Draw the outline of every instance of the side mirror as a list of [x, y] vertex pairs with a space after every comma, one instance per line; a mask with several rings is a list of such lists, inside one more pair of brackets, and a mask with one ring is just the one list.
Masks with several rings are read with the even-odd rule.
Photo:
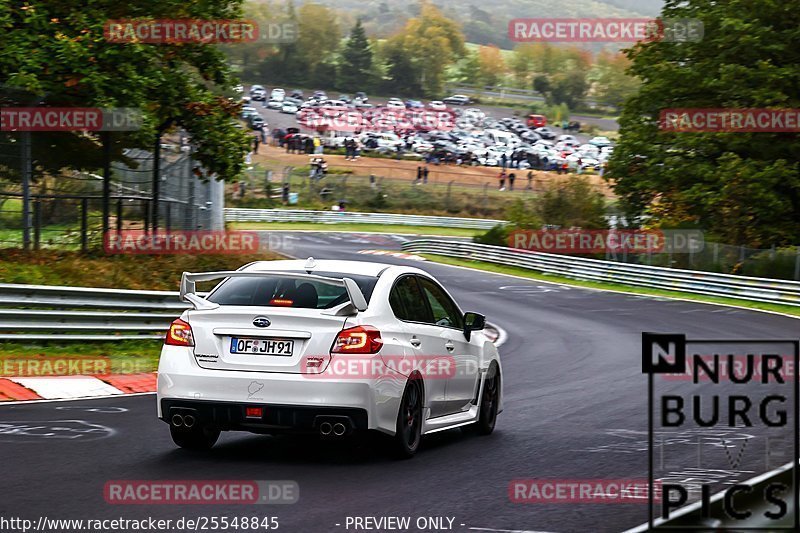
[[470, 340], [472, 331], [479, 331], [485, 329], [485, 316], [478, 313], [470, 312], [466, 312], [463, 317], [464, 325], [464, 334], [467, 340]]

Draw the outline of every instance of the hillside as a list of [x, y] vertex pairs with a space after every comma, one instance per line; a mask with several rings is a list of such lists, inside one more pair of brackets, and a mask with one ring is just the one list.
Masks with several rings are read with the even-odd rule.
[[[479, 44], [493, 44], [510, 50], [515, 45], [507, 36], [508, 21], [517, 18], [553, 17], [569, 18], [586, 17], [656, 17], [663, 5], [664, 0], [495, 0], [491, 5], [473, 0], [433, 0], [433, 4], [440, 8], [447, 16], [461, 23], [467, 41]], [[386, 37], [401, 27], [408, 18], [416, 15], [420, 6], [416, 3], [393, 3], [385, 0], [313, 0], [317, 3], [324, 4], [355, 17], [361, 17], [368, 34], [375, 37]]]

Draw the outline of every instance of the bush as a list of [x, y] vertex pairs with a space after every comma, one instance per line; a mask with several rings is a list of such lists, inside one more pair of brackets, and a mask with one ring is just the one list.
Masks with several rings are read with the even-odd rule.
[[490, 229], [485, 233], [473, 237], [473, 242], [480, 244], [483, 244], [499, 246], [508, 246], [508, 238], [513, 228], [509, 225], [499, 224]]
[[775, 252], [768, 250], [753, 255], [743, 262], [740, 274], [748, 276], [794, 280], [795, 271], [798, 251], [796, 247], [789, 247], [776, 250]]

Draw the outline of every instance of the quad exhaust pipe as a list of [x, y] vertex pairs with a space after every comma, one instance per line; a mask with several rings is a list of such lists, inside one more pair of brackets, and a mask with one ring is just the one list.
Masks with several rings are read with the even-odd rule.
[[339, 436], [345, 435], [344, 434], [347, 428], [341, 423], [335, 423], [333, 426], [333, 431], [334, 435]]
[[333, 429], [332, 424], [328, 422], [324, 422], [319, 425], [320, 430], [320, 434], [323, 436], [327, 436], [331, 434]]

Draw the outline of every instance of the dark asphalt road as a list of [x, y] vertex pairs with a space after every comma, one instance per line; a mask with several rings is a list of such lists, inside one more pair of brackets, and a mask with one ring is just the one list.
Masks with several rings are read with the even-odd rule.
[[[419, 455], [410, 461], [394, 461], [372, 445], [323, 443], [299, 438], [226, 434], [210, 453], [191, 453], [174, 448], [165, 424], [156, 419], [154, 396], [0, 406], [0, 424], [51, 422], [48, 426], [69, 426], [63, 420], [79, 420], [102, 426], [89, 433], [69, 432], [73, 439], [30, 437], [6, 429], [0, 432], [0, 456], [3, 460], [3, 497], [0, 502], [0, 516], [68, 518], [219, 516], [278, 516], [282, 531], [311, 532], [343, 531], [346, 516], [453, 516], [456, 531], [618, 531], [646, 521], [646, 504], [520, 504], [509, 501], [509, 482], [521, 478], [601, 479], [646, 478], [647, 381], [641, 373], [641, 331], [685, 332], [690, 338], [797, 338], [798, 324], [795, 319], [742, 310], [579, 289], [417, 262], [443, 282], [465, 309], [481, 312], [509, 333], [502, 350], [505, 378], [505, 412], [500, 415], [495, 433], [489, 437], [466, 436], [456, 429], [427, 438]], [[123, 479], [236, 479], [297, 480], [300, 488], [300, 502], [287, 506], [116, 506], [105, 503], [102, 489], [106, 481]], [[400, 239], [381, 236], [360, 237], [296, 232], [291, 253], [297, 257], [356, 259], [396, 263], [404, 260], [357, 254], [360, 249], [399, 249]], [[692, 448], [674, 447], [676, 461], [695, 456]], [[125, 412], [92, 412], [79, 409], [83, 407], [121, 407]], [[724, 482], [752, 477], [752, 473], [731, 471]], [[724, 468], [724, 456], [709, 456], [710, 467]]]

